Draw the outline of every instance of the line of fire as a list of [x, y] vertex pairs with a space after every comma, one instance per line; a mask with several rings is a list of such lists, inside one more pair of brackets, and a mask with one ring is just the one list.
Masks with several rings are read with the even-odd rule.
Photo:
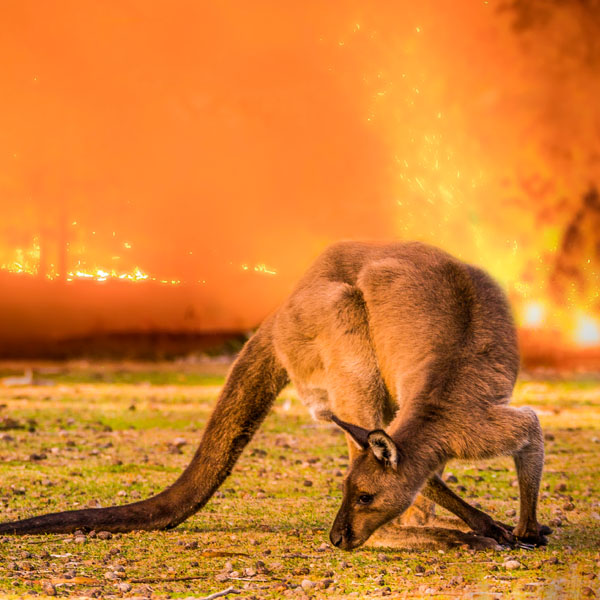
[[[375, 8], [360, 2], [302, 4], [302, 9], [259, 2], [251, 12], [238, 11], [230, 1], [168, 14], [170, 27], [163, 29], [164, 5], [113, 5], [106, 14], [91, 17], [82, 7], [66, 10], [27, 2], [12, 5], [0, 38], [3, 86], [0, 110], [0, 358], [63, 358], [92, 355], [160, 357], [207, 351], [229, 340], [241, 340], [283, 300], [311, 261], [329, 244], [342, 239], [426, 241], [489, 271], [507, 291], [519, 329], [524, 365], [533, 368], [600, 369], [600, 18], [593, 2], [490, 2], [393, 3]], [[209, 23], [200, 34], [190, 24]]]

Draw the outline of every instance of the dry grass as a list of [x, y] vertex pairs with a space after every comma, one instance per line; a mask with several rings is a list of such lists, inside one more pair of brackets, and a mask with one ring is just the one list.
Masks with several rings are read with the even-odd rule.
[[[547, 548], [533, 551], [516, 550], [479, 552], [457, 549], [444, 552], [372, 548], [343, 553], [328, 546], [327, 533], [341, 499], [340, 482], [348, 461], [342, 435], [332, 427], [313, 424], [291, 389], [286, 391], [221, 490], [200, 513], [173, 531], [119, 535], [107, 540], [54, 535], [0, 540], [0, 597], [21, 597], [28, 594], [79, 597], [200, 597], [234, 586], [243, 593], [228, 598], [328, 597], [453, 598], [580, 598], [600, 593], [600, 381], [580, 378], [560, 381], [527, 380], [518, 385], [514, 403], [534, 405], [547, 433], [547, 458], [541, 505], [541, 521], [561, 520]], [[44, 375], [46, 385], [0, 388], [0, 425], [25, 426], [0, 432], [0, 500], [2, 520], [83, 506], [122, 503], [152, 494], [170, 483], [190, 459], [222, 381], [221, 368], [199, 370], [157, 366], [103, 367], [73, 366]], [[447, 469], [456, 475], [466, 497], [503, 521], [515, 521], [510, 510], [518, 508], [514, 469], [508, 458], [477, 464], [453, 464]], [[181, 437], [188, 442], [178, 453], [170, 443]], [[522, 563], [514, 571], [503, 566], [509, 557]]]

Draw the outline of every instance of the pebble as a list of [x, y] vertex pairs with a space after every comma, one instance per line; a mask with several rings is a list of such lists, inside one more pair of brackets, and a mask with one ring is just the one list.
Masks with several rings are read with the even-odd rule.
[[567, 511], [571, 511], [575, 509], [575, 505], [571, 502], [567, 502], [563, 507], [563, 509]]
[[184, 446], [188, 443], [186, 439], [182, 437], [177, 437], [172, 441], [172, 445], [177, 448], [180, 448]]
[[98, 539], [105, 540], [111, 539], [112, 537], [112, 533], [107, 531], [101, 531], [97, 533], [97, 535]]
[[388, 554], [381, 553], [377, 555], [377, 559], [381, 562], [387, 562], [391, 560], [391, 559]]
[[518, 569], [522, 567], [521, 563], [518, 561], [513, 559], [509, 559], [503, 563], [503, 567], [506, 569], [511, 570]]
[[448, 483], [458, 483], [458, 478], [452, 473], [448, 473], [445, 478], [445, 481]]
[[43, 582], [42, 585], [42, 589], [44, 593], [48, 596], [55, 596], [56, 594], [56, 590], [53, 584], [49, 582]]
[[334, 582], [334, 580], [329, 578], [328, 578], [321, 581], [322, 587], [325, 589], [329, 588]]
[[312, 589], [314, 586], [315, 588], [315, 583], [310, 580], [306, 579], [303, 579], [301, 583], [302, 589], [306, 591]]
[[306, 487], [311, 487], [313, 486], [313, 482], [310, 480], [304, 480], [303, 485]]
[[130, 583], [124, 582], [120, 582], [117, 586], [118, 590], [124, 593], [131, 591], [132, 587]]
[[269, 570], [264, 562], [260, 560], [257, 560], [255, 564], [255, 568], [257, 573], [260, 574], [268, 574]]
[[76, 543], [85, 543], [86, 541], [86, 536], [84, 535], [76, 535], [73, 541]]
[[508, 517], [515, 517], [517, 513], [518, 512], [514, 509], [511, 509], [507, 511], [506, 514]]
[[114, 581], [119, 579], [119, 575], [116, 572], [112, 571], [107, 571], [104, 576], [105, 578], [106, 579], [110, 581]]
[[567, 490], [567, 486], [566, 483], [562, 482], [555, 486], [555, 492], [563, 492]]

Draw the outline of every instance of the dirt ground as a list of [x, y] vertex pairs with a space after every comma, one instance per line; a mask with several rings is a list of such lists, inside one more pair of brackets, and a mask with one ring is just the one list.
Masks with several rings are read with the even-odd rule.
[[[339, 598], [343, 597], [438, 598], [592, 598], [600, 595], [600, 378], [583, 375], [561, 378], [549, 373], [521, 377], [513, 403], [535, 407], [545, 429], [547, 454], [539, 518], [555, 529], [547, 548], [532, 550], [475, 551], [462, 547], [434, 550], [371, 547], [343, 553], [328, 544], [328, 531], [341, 500], [341, 483], [348, 464], [344, 438], [336, 428], [313, 422], [291, 388], [286, 389], [228, 479], [203, 510], [173, 531], [102, 536], [57, 535], [0, 538], [0, 598], [26, 596], [200, 598], [234, 587], [228, 598]], [[19, 364], [0, 364], [0, 400], [0, 519], [4, 521], [56, 510], [125, 503], [151, 495], [171, 483], [191, 458], [222, 383], [226, 366], [215, 360], [208, 364], [45, 364], [28, 374]], [[513, 461], [503, 457], [475, 464], [451, 463], [445, 473], [456, 491], [503, 522], [515, 522], [518, 499]]]

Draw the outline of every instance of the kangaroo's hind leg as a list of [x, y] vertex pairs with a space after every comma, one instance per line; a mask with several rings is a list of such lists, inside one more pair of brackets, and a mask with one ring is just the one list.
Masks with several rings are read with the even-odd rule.
[[522, 542], [538, 546], [548, 544], [545, 536], [552, 532], [549, 527], [538, 524], [537, 519], [537, 503], [544, 462], [544, 441], [540, 423], [534, 411], [526, 407], [517, 408], [504, 405], [492, 406], [476, 421], [470, 422], [472, 433], [469, 437], [472, 441], [457, 451], [456, 455], [462, 458], [486, 458], [499, 455], [512, 455], [516, 466], [520, 491], [520, 511], [519, 522], [512, 532], [515, 537]]

